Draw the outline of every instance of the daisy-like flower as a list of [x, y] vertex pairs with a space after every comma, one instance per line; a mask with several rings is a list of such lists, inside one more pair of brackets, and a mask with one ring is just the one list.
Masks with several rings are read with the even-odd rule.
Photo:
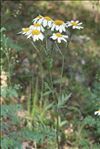
[[34, 30], [38, 30], [42, 32], [44, 32], [44, 30], [43, 26], [39, 23], [35, 23], [29, 27], [29, 29]]
[[39, 30], [32, 30], [31, 33], [27, 38], [33, 37], [32, 38], [34, 42], [38, 40], [42, 40], [43, 42], [44, 36]]
[[43, 16], [40, 15], [38, 16], [34, 19], [33, 20], [34, 23], [40, 23], [40, 25], [43, 19]]
[[28, 28], [22, 28], [22, 31], [18, 33], [20, 33], [25, 35], [29, 35], [31, 31], [30, 28], [26, 27]]
[[100, 110], [96, 111], [95, 112], [95, 113], [93, 114], [98, 115], [100, 116]]
[[63, 41], [67, 42], [66, 38], [68, 38], [68, 36], [66, 35], [64, 35], [58, 32], [59, 33], [53, 33], [53, 34], [50, 38], [54, 39], [52, 40], [57, 40], [58, 43], [62, 43], [60, 42]]
[[52, 28], [51, 26], [51, 31], [54, 31], [55, 30], [60, 32], [61, 33], [66, 31], [65, 27], [66, 29], [66, 23], [65, 25], [64, 21], [60, 20], [55, 20], [53, 23]]
[[47, 27], [51, 27], [53, 23], [53, 21], [49, 16], [45, 16], [44, 18], [43, 16], [42, 22], [41, 22], [44, 27], [49, 26]]
[[70, 22], [69, 20], [66, 24], [66, 27], [72, 27], [72, 29], [83, 29], [82, 25], [81, 27], [82, 23], [83, 22], [79, 22], [77, 19], [76, 21], [72, 20]]

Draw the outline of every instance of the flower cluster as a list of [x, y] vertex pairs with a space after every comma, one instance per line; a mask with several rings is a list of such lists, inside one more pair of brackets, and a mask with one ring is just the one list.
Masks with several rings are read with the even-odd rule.
[[81, 26], [82, 24], [81, 22], [72, 20], [65, 23], [63, 20], [54, 20], [48, 16], [40, 16], [42, 15], [37, 16], [37, 17], [33, 19], [33, 24], [26, 28], [22, 28], [22, 30], [23, 31], [19, 32], [26, 36], [28, 37], [26, 38], [32, 38], [34, 42], [38, 40], [42, 40], [42, 42], [45, 37], [43, 33], [47, 30], [46, 29], [52, 30], [51, 31], [52, 35], [49, 37], [53, 40], [59, 42], [57, 43], [61, 43], [61, 41], [67, 42], [68, 35], [64, 34], [65, 32], [66, 34], [66, 29], [70, 27], [70, 28], [75, 29], [80, 29], [84, 28]]

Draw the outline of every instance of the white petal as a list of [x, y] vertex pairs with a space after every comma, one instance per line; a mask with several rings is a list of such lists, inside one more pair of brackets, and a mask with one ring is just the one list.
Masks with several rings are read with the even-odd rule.
[[72, 24], [68, 24], [68, 27], [72, 26]]
[[44, 38], [43, 34], [41, 34], [40, 33], [39, 38], [43, 40]]
[[42, 18], [38, 20], [38, 24], [39, 22], [41, 24], [43, 20], [43, 18]]
[[71, 27], [74, 29], [76, 29], [76, 26]]
[[43, 21], [43, 25], [45, 28], [47, 24], [47, 20], [44, 19]]
[[69, 21], [66, 22], [67, 26], [68, 25], [72, 23]]
[[39, 39], [43, 40], [44, 38], [44, 36], [40, 36]]
[[39, 27], [37, 27], [37, 30], [41, 31], [41, 28]]
[[55, 27], [55, 25], [53, 25], [51, 29], [51, 31], [54, 31]]
[[26, 37], [29, 38], [33, 35], [30, 34]]
[[40, 29], [43, 33], [44, 31], [44, 29], [41, 25], [41, 29]]
[[36, 23], [37, 22], [39, 18], [36, 18], [32, 20], [34, 21], [32, 22]]
[[96, 115], [99, 113], [97, 112], [93, 113]]
[[64, 38], [68, 38], [68, 36], [67, 35], [63, 35]]
[[72, 20], [69, 22], [73, 23], [75, 21]]
[[33, 29], [34, 27], [32, 24], [29, 28], [29, 29]]
[[79, 20], [76, 20], [76, 23], [79, 23]]
[[36, 40], [33, 36], [32, 39], [33, 37], [33, 41], [37, 41]]
[[62, 40], [66, 42], [68, 41], [66, 39], [62, 37], [61, 40]]
[[63, 28], [64, 33], [66, 31], [64, 25]]
[[48, 26], [51, 27], [52, 23], [51, 21], [48, 21]]
[[38, 39], [38, 35], [34, 35], [34, 39], [37, 40]]
[[57, 32], [59, 30], [60, 26], [57, 25], [56, 28]]
[[56, 36], [52, 36], [52, 39], [55, 40], [58, 38]]
[[60, 27], [59, 30], [60, 33], [62, 33], [62, 27]]
[[58, 43], [61, 43], [61, 39], [59, 37], [58, 39]]
[[78, 24], [78, 25], [82, 25], [82, 22], [81, 22], [79, 23]]

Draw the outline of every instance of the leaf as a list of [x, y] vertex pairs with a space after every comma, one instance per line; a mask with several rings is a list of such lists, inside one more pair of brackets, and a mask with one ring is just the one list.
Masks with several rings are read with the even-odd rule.
[[63, 93], [60, 97], [59, 95], [58, 102], [58, 108], [62, 108], [67, 101], [69, 100], [72, 94], [71, 92], [69, 95], [64, 95]]
[[84, 125], [95, 126], [96, 122], [94, 118], [91, 116], [87, 116], [84, 120], [84, 122], [83, 120]]

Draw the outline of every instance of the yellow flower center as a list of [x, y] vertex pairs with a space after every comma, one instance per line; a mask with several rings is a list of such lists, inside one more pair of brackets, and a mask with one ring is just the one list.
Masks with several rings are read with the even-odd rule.
[[44, 17], [47, 21], [51, 21], [52, 19], [50, 17], [46, 16]]
[[71, 22], [72, 26], [77, 26], [79, 24], [76, 22]]
[[57, 38], [58, 37], [62, 37], [62, 34], [60, 33], [56, 33]]
[[39, 35], [41, 32], [38, 30], [33, 30], [32, 33], [32, 35]]
[[39, 23], [36, 23], [32, 24], [36, 27], [38, 27], [42, 25]]
[[22, 28], [23, 33], [24, 32], [27, 32], [31, 29], [27, 28]]
[[59, 25], [59, 26], [65, 23], [63, 22], [65, 21], [60, 20], [56, 20], [54, 21], [55, 25]]
[[41, 19], [43, 17], [40, 15], [35, 18]]

